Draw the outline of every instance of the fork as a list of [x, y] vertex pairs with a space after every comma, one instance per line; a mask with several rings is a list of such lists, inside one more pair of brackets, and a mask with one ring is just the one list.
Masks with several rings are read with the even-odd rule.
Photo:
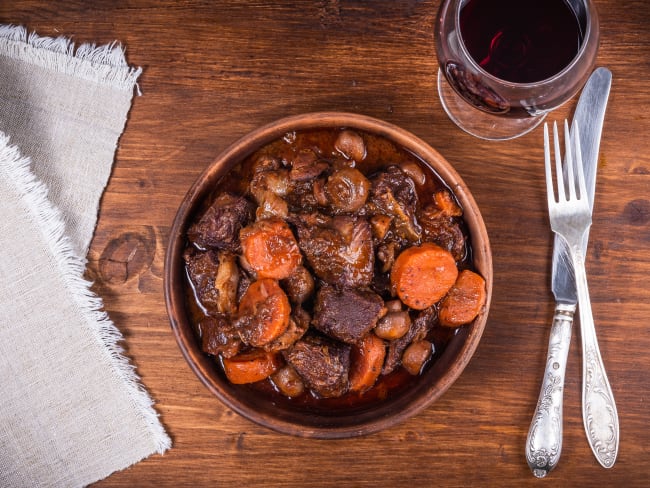
[[591, 224], [591, 214], [584, 177], [579, 138], [579, 129], [576, 124], [572, 140], [569, 134], [568, 122], [564, 121], [565, 167], [563, 172], [557, 124], [553, 126], [555, 161], [558, 198], [555, 198], [549, 142], [548, 123], [544, 127], [544, 143], [547, 195], [550, 221], [552, 230], [566, 241], [573, 264], [579, 307], [583, 361], [582, 396], [582, 412], [584, 426], [589, 444], [599, 463], [606, 468], [612, 468], [617, 457], [619, 441], [619, 424], [617, 411], [612, 391], [605, 370], [597, 340], [588, 289], [585, 267], [585, 258], [581, 243]]

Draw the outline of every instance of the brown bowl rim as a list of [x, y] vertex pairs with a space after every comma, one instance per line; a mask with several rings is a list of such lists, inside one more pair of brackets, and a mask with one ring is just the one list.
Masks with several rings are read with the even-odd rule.
[[[171, 327], [180, 350], [192, 370], [204, 385], [225, 405], [247, 419], [278, 432], [303, 437], [330, 439], [351, 437], [373, 433], [400, 423], [422, 411], [448, 390], [466, 367], [478, 346], [486, 324], [492, 293], [492, 258], [487, 230], [475, 200], [461, 177], [446, 159], [422, 139], [394, 124], [369, 116], [346, 112], [312, 112], [279, 119], [253, 130], [236, 141], [219, 154], [199, 176], [187, 192], [178, 209], [170, 232], [164, 266], [164, 296]], [[264, 145], [289, 132], [315, 128], [344, 127], [362, 130], [384, 137], [412, 152], [437, 173], [459, 200], [465, 212], [464, 218], [472, 240], [474, 266], [486, 278], [487, 298], [484, 309], [471, 325], [458, 329], [465, 340], [457, 339], [455, 347], [446, 349], [443, 358], [448, 353], [452, 366], [439, 377], [434, 385], [425, 385], [424, 378], [411, 388], [398, 411], [389, 411], [393, 403], [400, 404], [400, 399], [378, 407], [378, 416], [370, 409], [364, 414], [357, 415], [338, 424], [337, 417], [314, 416], [312, 421], [306, 413], [299, 414], [303, 423], [297, 423], [283, 416], [259, 410], [241, 401], [230, 387], [226, 388], [211, 378], [203, 354], [189, 325], [189, 333], [183, 333], [183, 328], [188, 329], [183, 298], [179, 292], [183, 280], [182, 255], [186, 222], [213, 185], [237, 163]]]

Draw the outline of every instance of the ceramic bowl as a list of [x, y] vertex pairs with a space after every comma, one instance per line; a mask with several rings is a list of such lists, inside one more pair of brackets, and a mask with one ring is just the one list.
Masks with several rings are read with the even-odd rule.
[[[361, 115], [346, 113], [311, 113], [282, 119], [259, 128], [244, 136], [221, 153], [199, 177], [187, 193], [179, 208], [172, 227], [166, 255], [164, 282], [165, 298], [172, 329], [184, 358], [204, 385], [223, 403], [246, 418], [276, 431], [299, 436], [321, 438], [341, 438], [367, 434], [390, 427], [420, 412], [441, 396], [461, 374], [477, 348], [486, 323], [492, 289], [492, 260], [488, 236], [478, 207], [468, 188], [454, 169], [438, 152], [413, 134], [387, 122]], [[183, 252], [186, 245], [186, 231], [192, 218], [223, 176], [236, 164], [263, 146], [289, 132], [320, 128], [339, 128], [343, 127], [363, 131], [381, 136], [406, 149], [432, 168], [453, 192], [464, 211], [464, 217], [471, 241], [474, 268], [486, 279], [487, 295], [486, 306], [472, 323], [458, 329], [441, 355], [400, 393], [359, 408], [337, 410], [296, 408], [289, 402], [271, 401], [256, 390], [245, 385], [233, 385], [228, 382], [215, 358], [205, 354], [191, 322], [186, 298], [187, 280], [184, 268]]]

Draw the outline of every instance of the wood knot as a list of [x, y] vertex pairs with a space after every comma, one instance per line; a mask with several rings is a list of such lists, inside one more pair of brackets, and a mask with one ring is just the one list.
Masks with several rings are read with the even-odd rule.
[[236, 443], [236, 449], [239, 451], [243, 451], [245, 448], [245, 440], [246, 434], [245, 432], [241, 432], [237, 438]]
[[650, 202], [647, 200], [641, 199], [637, 199], [628, 203], [623, 211], [623, 215], [626, 221], [635, 226], [645, 226], [650, 220]]
[[99, 260], [99, 272], [104, 282], [112, 284], [121, 284], [139, 275], [145, 270], [149, 268], [154, 258], [155, 244], [155, 237], [152, 230], [151, 235], [147, 235], [135, 232], [127, 232], [110, 241], [104, 250]]
[[423, 436], [419, 433], [415, 431], [409, 430], [403, 435], [402, 440], [408, 442], [416, 442], [421, 440]]

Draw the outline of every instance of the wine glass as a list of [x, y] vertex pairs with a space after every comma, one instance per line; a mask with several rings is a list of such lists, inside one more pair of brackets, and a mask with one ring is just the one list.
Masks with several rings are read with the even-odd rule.
[[595, 64], [599, 41], [598, 14], [591, 0], [444, 0], [439, 10], [435, 30], [436, 47], [440, 67], [438, 73], [438, 91], [444, 109], [449, 117], [463, 130], [477, 137], [490, 140], [504, 140], [521, 136], [536, 127], [548, 113], [570, 99], [585, 83]]

